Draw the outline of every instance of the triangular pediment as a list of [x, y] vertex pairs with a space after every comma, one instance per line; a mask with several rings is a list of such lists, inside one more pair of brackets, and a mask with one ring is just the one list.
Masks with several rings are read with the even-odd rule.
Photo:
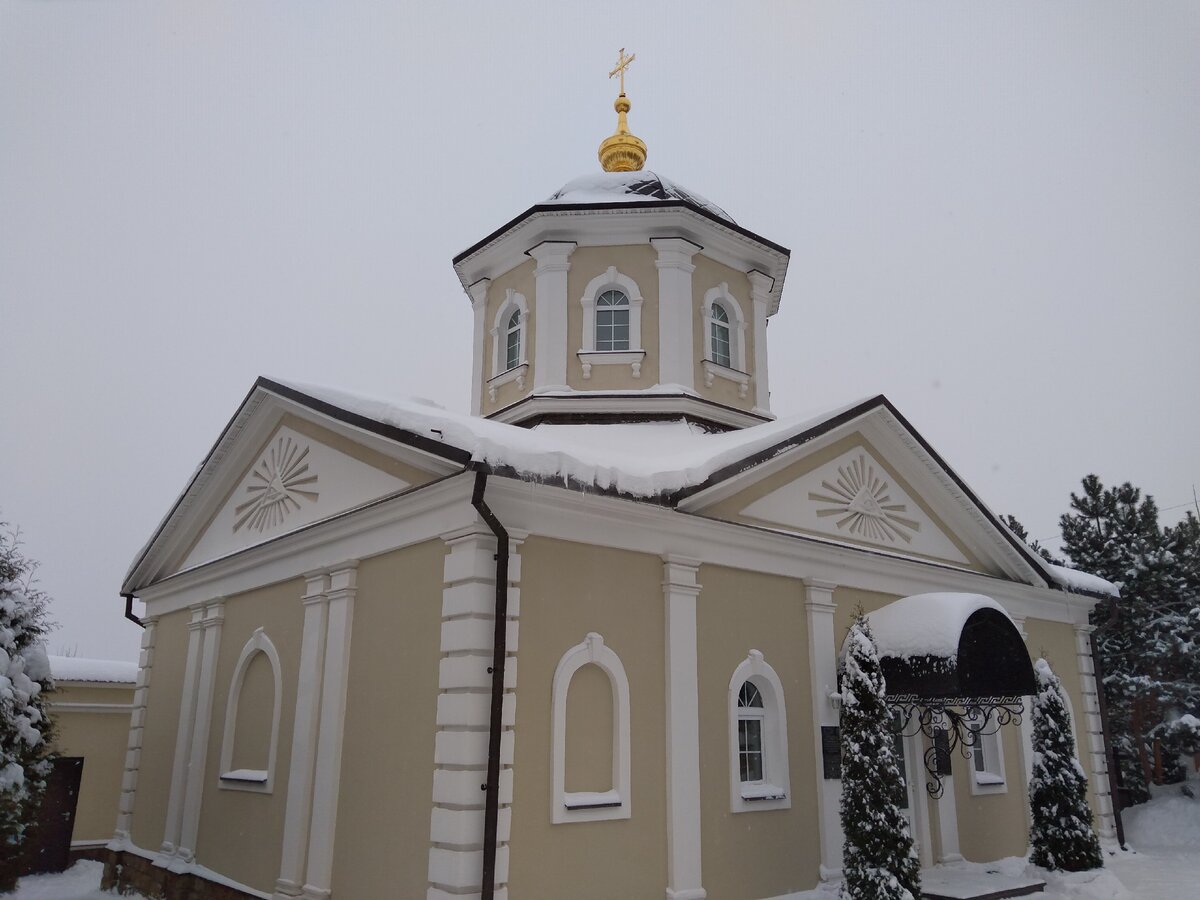
[[868, 448], [860, 443], [807, 472], [803, 472], [741, 508], [741, 516], [775, 527], [824, 535], [835, 538], [943, 560], [967, 566], [972, 561], [946, 532], [925, 504], [905, 489], [903, 481]]
[[315, 429], [294, 418], [287, 424], [280, 424], [253, 456], [253, 461], [241, 470], [223, 502], [188, 552], [180, 568], [188, 568], [258, 544], [411, 486], [414, 474], [400, 471], [386, 459], [363, 460], [374, 455], [327, 432], [327, 443], [313, 437]]

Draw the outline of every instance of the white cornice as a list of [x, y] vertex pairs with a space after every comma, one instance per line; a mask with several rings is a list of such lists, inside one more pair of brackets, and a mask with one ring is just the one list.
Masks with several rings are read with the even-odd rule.
[[469, 286], [483, 278], [495, 278], [523, 262], [531, 249], [547, 242], [574, 242], [581, 246], [608, 246], [641, 244], [659, 238], [681, 238], [701, 247], [704, 255], [741, 272], [760, 271], [773, 280], [769, 295], [769, 315], [777, 313], [788, 265], [788, 255], [778, 249], [704, 216], [684, 206], [665, 204], [661, 207], [644, 207], [593, 209], [566, 209], [540, 208], [524, 217], [489, 242], [455, 264], [461, 283], [470, 296]]
[[637, 416], [647, 414], [685, 416], [738, 428], [761, 424], [771, 419], [745, 411], [706, 402], [686, 394], [638, 393], [623, 394], [581, 391], [558, 396], [531, 395], [487, 417], [504, 423], [519, 423], [537, 416], [580, 413], [591, 415]]

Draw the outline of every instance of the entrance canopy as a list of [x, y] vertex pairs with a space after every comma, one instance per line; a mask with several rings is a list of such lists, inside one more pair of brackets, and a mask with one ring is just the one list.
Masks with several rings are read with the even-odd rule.
[[985, 595], [961, 593], [930, 593], [906, 597], [867, 615], [880, 657], [889, 697], [910, 702], [961, 700], [969, 702], [985, 698], [1012, 698], [1035, 693], [1035, 681], [1029, 656], [1015, 623], [998, 603]]

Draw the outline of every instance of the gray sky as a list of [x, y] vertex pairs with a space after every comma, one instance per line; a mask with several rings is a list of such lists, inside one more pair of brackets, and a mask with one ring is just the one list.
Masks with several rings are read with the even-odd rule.
[[471, 314], [449, 258], [576, 175], [597, 171], [596, 146], [615, 126], [608, 72], [620, 46], [637, 53], [628, 82], [631, 128], [649, 144], [649, 166], [723, 206], [740, 224], [793, 249], [782, 309], [770, 326], [772, 401], [777, 414], [800, 412], [883, 391], [995, 510], [1019, 515], [1037, 538], [1054, 537], [1069, 494], [1086, 472], [1143, 486], [1166, 508], [1191, 501], [1197, 466], [1200, 295], [1200, 5], [1193, 3], [601, 4], [197, 3], [0, 1], [0, 330], [4, 346], [0, 513], [21, 528], [61, 625], [51, 650], [135, 659], [139, 630], [122, 619], [118, 587], [124, 571], [259, 373], [384, 394], [418, 394], [463, 411], [469, 400]]

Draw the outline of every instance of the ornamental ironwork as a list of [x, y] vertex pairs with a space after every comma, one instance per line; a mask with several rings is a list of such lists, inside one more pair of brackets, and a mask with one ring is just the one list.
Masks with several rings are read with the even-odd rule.
[[949, 697], [941, 698], [922, 697], [915, 694], [887, 696], [887, 702], [894, 712], [895, 732], [907, 737], [923, 734], [930, 742], [923, 759], [927, 775], [926, 790], [932, 799], [940, 799], [944, 793], [943, 778], [950, 774], [949, 760], [956, 751], [966, 760], [970, 760], [975, 748], [983, 737], [995, 734], [1005, 725], [1021, 723], [1024, 706], [1022, 696], [1003, 696], [960, 698]]

